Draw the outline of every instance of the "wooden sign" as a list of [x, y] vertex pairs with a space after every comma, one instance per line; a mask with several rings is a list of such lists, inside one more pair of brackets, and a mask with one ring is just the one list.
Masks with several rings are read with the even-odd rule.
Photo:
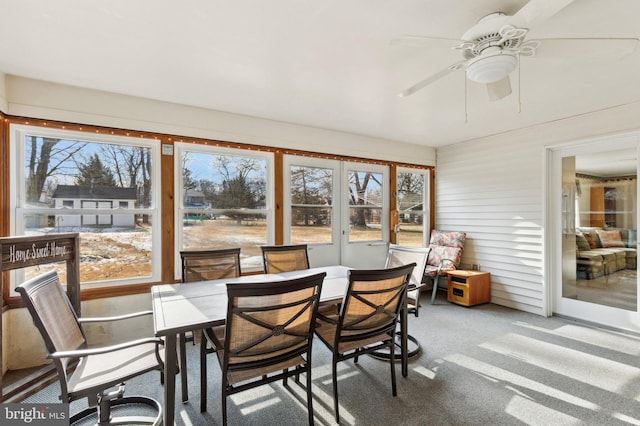
[[75, 241], [71, 238], [57, 238], [52, 240], [44, 239], [41, 237], [30, 237], [21, 241], [16, 241], [15, 238], [7, 243], [2, 243], [2, 258], [1, 263], [3, 271], [8, 270], [21, 268], [48, 263], [64, 261], [75, 255]]
[[45, 264], [66, 261], [67, 277], [67, 291], [70, 301], [80, 316], [79, 256], [79, 233], [62, 233], [55, 234], [11, 237], [0, 237], [0, 288], [2, 288], [2, 305], [4, 306], [10, 297], [8, 288], [3, 281], [5, 277], [3, 272], [16, 269]]
[[[68, 297], [78, 316], [81, 317], [80, 304], [79, 256], [79, 233], [63, 233], [58, 234], [6, 237], [0, 237], [0, 293], [3, 312], [8, 301], [19, 297], [10, 297], [7, 279], [10, 275], [6, 271], [33, 266], [64, 261], [66, 262], [67, 278], [66, 284]], [[2, 315], [0, 315], [0, 365], [4, 365], [3, 358], [3, 332]], [[35, 373], [29, 378], [35, 380], [44, 379], [49, 373], [49, 367]], [[2, 377], [0, 373], [0, 403], [9, 397], [2, 382]]]

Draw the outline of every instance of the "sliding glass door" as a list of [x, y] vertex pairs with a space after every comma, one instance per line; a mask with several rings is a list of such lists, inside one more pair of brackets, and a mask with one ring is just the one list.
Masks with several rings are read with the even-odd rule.
[[556, 268], [552, 283], [554, 313], [570, 316], [615, 327], [640, 331], [640, 322], [638, 298], [637, 258], [638, 192], [637, 179], [639, 139], [636, 135], [576, 145], [554, 150], [551, 157], [552, 184], [551, 203], [553, 214], [553, 250]]

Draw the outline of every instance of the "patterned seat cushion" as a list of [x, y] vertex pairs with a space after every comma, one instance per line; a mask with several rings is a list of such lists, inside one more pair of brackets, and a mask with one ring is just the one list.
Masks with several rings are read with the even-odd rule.
[[456, 247], [437, 246], [430, 244], [430, 250], [428, 261], [425, 270], [425, 274], [432, 276], [435, 276], [438, 268], [443, 260], [446, 259], [442, 264], [441, 271], [455, 270], [460, 261], [462, 254], [462, 248]]
[[[466, 233], [457, 231], [443, 231], [433, 230], [431, 234], [430, 242], [429, 246], [430, 250], [425, 271], [425, 275], [435, 277], [440, 267], [442, 271], [455, 270], [459, 264], [462, 256], [466, 239]], [[443, 262], [443, 259], [449, 260]]]
[[466, 239], [466, 233], [457, 231], [443, 231], [433, 230], [430, 237], [429, 245], [446, 246], [453, 247], [464, 248], [464, 244]]

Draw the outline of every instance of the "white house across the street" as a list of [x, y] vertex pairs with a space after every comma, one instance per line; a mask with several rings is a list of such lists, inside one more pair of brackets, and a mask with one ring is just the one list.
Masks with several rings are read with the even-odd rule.
[[135, 208], [136, 196], [137, 192], [136, 188], [128, 188], [99, 186], [58, 185], [52, 196], [54, 208], [59, 209], [67, 208], [88, 210], [87, 214], [55, 214], [55, 226], [62, 227], [90, 227], [94, 226], [105, 227], [135, 227], [135, 214], [101, 214], [91, 213], [90, 210], [103, 209], [130, 209]]

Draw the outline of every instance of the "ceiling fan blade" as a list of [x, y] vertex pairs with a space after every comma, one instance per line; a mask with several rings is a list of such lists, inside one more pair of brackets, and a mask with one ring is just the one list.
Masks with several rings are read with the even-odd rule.
[[512, 93], [511, 85], [509, 76], [507, 76], [502, 79], [496, 82], [486, 84], [487, 93], [490, 101], [496, 101], [501, 99], [507, 96]]
[[639, 40], [636, 38], [550, 38], [548, 39], [537, 39], [542, 43], [536, 48], [533, 56], [543, 58], [587, 58], [610, 57], [621, 57], [634, 52], [638, 48]]
[[419, 36], [406, 35], [391, 40], [391, 45], [405, 46], [428, 47], [441, 47], [450, 48], [459, 44], [460, 44], [460, 40], [456, 39], [441, 37]]
[[405, 90], [397, 94], [400, 97], [406, 97], [411, 95], [434, 82], [447, 75], [451, 72], [461, 68], [466, 64], [466, 60], [456, 63], [426, 78], [422, 80]]
[[537, 24], [549, 18], [574, 1], [575, 0], [531, 0], [517, 12], [513, 16], [509, 21], [510, 24], [520, 28], [531, 28]]

